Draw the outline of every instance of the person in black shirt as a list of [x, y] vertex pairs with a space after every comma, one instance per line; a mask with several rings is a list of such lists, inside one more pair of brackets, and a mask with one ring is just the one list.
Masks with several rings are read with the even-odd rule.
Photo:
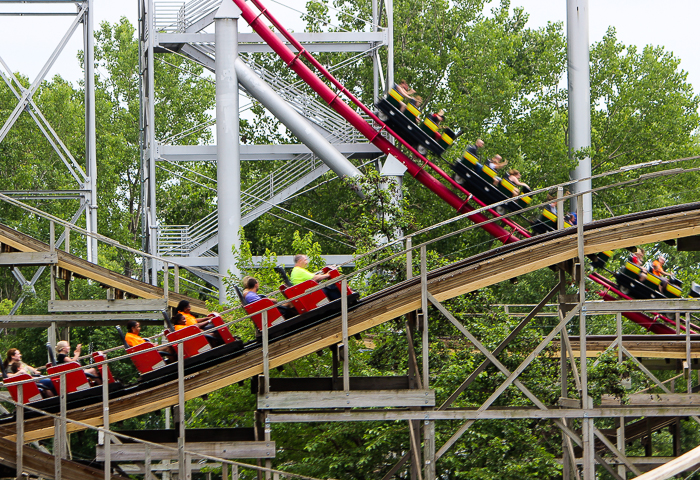
[[[79, 360], [82, 344], [77, 344], [73, 357], [69, 357], [70, 349], [70, 344], [66, 341], [59, 341], [55, 348], [57, 356], [56, 360], [59, 365], [64, 363], [73, 362], [79, 363], [78, 358]], [[101, 384], [101, 380], [98, 371], [94, 368], [90, 368], [88, 369], [84, 369], [85, 374], [89, 377], [92, 383]]]
[[443, 122], [445, 117], [445, 113], [443, 109], [441, 109], [436, 113], [432, 113], [429, 117], [429, 118], [435, 125], [439, 126], [441, 122]]
[[467, 146], [466, 151], [472, 155], [476, 158], [479, 159], [478, 150], [484, 147], [485, 143], [482, 139], [477, 139], [474, 145], [471, 145]]

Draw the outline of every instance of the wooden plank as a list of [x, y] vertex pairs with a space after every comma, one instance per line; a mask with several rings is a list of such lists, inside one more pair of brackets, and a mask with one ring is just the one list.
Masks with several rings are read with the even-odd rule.
[[[635, 465], [640, 466], [646, 465], [651, 466], [655, 466], [662, 465], [670, 461], [675, 459], [677, 457], [666, 457], [656, 456], [650, 457], [630, 456], [626, 456], [626, 459]], [[610, 459], [609, 462], [611, 465], [620, 464], [622, 463], [614, 459]], [[583, 462], [583, 458], [576, 458], [576, 463], [580, 466]], [[554, 461], [560, 464], [562, 463], [562, 460], [559, 458]]]
[[16, 253], [4, 253], [0, 254], [0, 266], [43, 265], [54, 265], [58, 263], [58, 257], [56, 253], [44, 252], [20, 252]]
[[[25, 447], [23, 457], [23, 470], [28, 473], [46, 478], [54, 478], [54, 456], [50, 454], [42, 452], [33, 448]], [[64, 459], [61, 462], [61, 470], [64, 478], [69, 479], [89, 479], [102, 480], [106, 477], [103, 470], [91, 467]], [[15, 443], [6, 439], [0, 438], [0, 463], [9, 467], [15, 468]], [[129, 480], [128, 478], [116, 475], [111, 475], [111, 480]]]
[[158, 312], [154, 313], [87, 314], [30, 315], [0, 315], [0, 328], [30, 328], [50, 326], [54, 321], [57, 325], [64, 326], [95, 326], [96, 322], [104, 326], [121, 325], [130, 320], [136, 320], [143, 323], [162, 325], [163, 321], [162, 314]]
[[313, 412], [271, 412], [267, 415], [271, 423], [291, 423], [353, 421], [399, 421], [418, 420], [431, 421], [454, 420], [475, 420], [498, 419], [502, 420], [517, 419], [578, 419], [583, 418], [636, 417], [647, 416], [670, 417], [679, 417], [696, 415], [698, 407], [694, 405], [672, 406], [632, 406], [624, 405], [579, 409], [557, 408], [553, 406], [547, 409], [531, 408], [491, 407], [487, 410], [469, 409], [428, 410], [423, 411], [391, 409], [379, 409], [365, 410], [357, 409], [348, 411], [332, 410]]
[[680, 298], [678, 299], [663, 299], [641, 300], [620, 300], [612, 302], [608, 301], [598, 301], [586, 302], [587, 314], [598, 314], [622, 312], [641, 312], [645, 311], [656, 312], [677, 312], [700, 311], [700, 303], [694, 298]]
[[370, 407], [430, 407], [435, 406], [435, 390], [424, 390], [412, 389], [410, 390], [382, 390], [360, 391], [291, 392], [271, 392], [258, 395], [258, 409], [299, 409], [322, 408], [347, 408]]
[[[556, 232], [562, 237], [550, 235], [514, 243], [437, 270], [428, 275], [428, 291], [440, 301], [509, 279], [518, 275], [554, 265], [577, 255], [576, 233]], [[692, 210], [657, 215], [629, 222], [626, 216], [586, 225], [586, 253], [596, 253], [604, 250], [692, 235], [700, 233], [700, 205], [694, 204]], [[366, 298], [348, 315], [349, 335], [353, 335], [417, 309], [420, 304], [420, 286], [417, 279], [410, 279]], [[231, 360], [187, 377], [185, 381], [186, 399], [191, 399], [262, 373], [261, 353], [255, 349]], [[340, 317], [336, 317], [312, 328], [270, 343], [270, 368], [277, 367], [342, 341]], [[110, 401], [110, 418], [115, 422], [177, 404], [177, 381], [169, 383]], [[25, 421], [25, 439], [31, 441], [53, 436], [53, 422], [45, 418], [35, 418]], [[68, 417], [93, 425], [101, 424], [101, 406], [93, 405], [70, 411]], [[642, 414], [686, 415], [682, 407], [665, 408], [657, 407]], [[0, 426], [0, 436], [14, 438], [14, 425]], [[517, 411], [509, 413], [495, 412], [494, 418], [517, 418]], [[631, 416], [641, 415], [639, 411], [630, 410], [607, 414]], [[0, 241], [7, 243], [5, 230], [0, 225]], [[566, 410], [556, 409], [557, 416], [564, 419]], [[473, 418], [483, 418], [493, 414], [489, 410]], [[581, 411], [577, 410], [570, 418], [580, 418]], [[80, 429], [69, 424], [70, 432]], [[527, 417], [547, 414], [536, 412]], [[698, 413], [690, 408], [688, 415]]]
[[[201, 454], [227, 459], [252, 458], [274, 458], [276, 453], [276, 446], [274, 441], [243, 441], [241, 442], [216, 442], [186, 443], [186, 451]], [[115, 462], [138, 461], [145, 461], [145, 451], [144, 444], [138, 443], [124, 443], [116, 445], [111, 445], [111, 460]], [[171, 450], [157, 446], [151, 446], [150, 452], [151, 460], [178, 460], [177, 443], [163, 443], [162, 446], [175, 448]], [[104, 445], [96, 445], [96, 461], [105, 461]]]
[[569, 408], [581, 408], [581, 400], [577, 399], [568, 398], [562, 397], [560, 397], [558, 401], [558, 405], [562, 407]]
[[[680, 359], [686, 359], [686, 342], [683, 340], [678, 340], [676, 335], [673, 340], [665, 340], [668, 335], [656, 336], [649, 335], [647, 340], [623, 340], [623, 345], [633, 356], [643, 358]], [[588, 338], [586, 343], [587, 347], [586, 355], [590, 358], [594, 358], [604, 352], [614, 340], [613, 338], [601, 339], [592, 339]], [[700, 343], [696, 340], [690, 342], [691, 350], [690, 356], [694, 359], [700, 358]], [[574, 357], [580, 357], [579, 340], [571, 341]], [[557, 352], [554, 356], [558, 356]]]
[[163, 298], [159, 299], [138, 299], [116, 300], [50, 300], [48, 303], [48, 312], [134, 312], [157, 311], [164, 310], [167, 306], [166, 300]]
[[[58, 257], [58, 264], [61, 268], [97, 282], [120, 290], [141, 298], [164, 298], [163, 289], [117, 273], [60, 250], [55, 250]], [[0, 224], [0, 243], [6, 244], [20, 252], [50, 252], [49, 245], [30, 236], [17, 231], [5, 225]], [[171, 292], [169, 296], [169, 306], [175, 307], [182, 300], [190, 301], [192, 313], [197, 314], [205, 314], [209, 313], [203, 301]]]
[[631, 405], [681, 405], [685, 406], [692, 405], [700, 405], [700, 394], [630, 394], [628, 404]]

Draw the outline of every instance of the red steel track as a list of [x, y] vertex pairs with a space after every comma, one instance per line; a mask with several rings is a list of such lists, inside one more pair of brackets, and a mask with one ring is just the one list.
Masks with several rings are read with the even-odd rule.
[[[460, 213], [467, 213], [476, 210], [468, 204], [472, 199], [480, 208], [487, 205], [472, 195], [435, 164], [431, 162], [394, 132], [346, 88], [297, 41], [267, 9], [260, 0], [250, 0], [260, 12], [254, 12], [244, 0], [232, 0], [242, 12], [242, 16], [248, 23], [284, 62], [331, 107], [384, 153], [393, 156], [406, 166], [409, 173], [421, 183]], [[505, 244], [512, 243], [521, 239], [515, 233], [526, 239], [532, 235], [525, 229], [511, 220], [502, 218], [500, 222], [504, 225], [511, 228], [511, 232], [494, 222], [480, 226], [488, 233]], [[654, 333], [665, 334], [675, 334], [675, 330], [664, 324], [641, 313], [635, 312], [625, 312], [624, 316]], [[421, 162], [421, 166], [381, 135], [383, 129], [395, 138]], [[381, 127], [378, 131], [339, 97], [341, 93], [351, 101]], [[263, 15], [282, 34], [297, 51], [292, 51], [262, 20]], [[466, 195], [465, 200], [425, 170], [427, 166], [456, 189]], [[339, 93], [335, 92], [302, 61], [302, 57], [310, 63], [332, 84], [338, 89]], [[614, 288], [611, 282], [597, 274], [592, 274], [590, 278], [608, 289]], [[476, 223], [482, 223], [489, 219], [481, 213], [474, 213], [468, 217]], [[616, 300], [606, 292], [602, 295], [605, 300]], [[675, 325], [673, 321], [663, 316], [655, 315], [665, 321]], [[488, 212], [494, 217], [501, 217], [490, 208]], [[615, 291], [621, 298], [625, 298], [624, 293]]]

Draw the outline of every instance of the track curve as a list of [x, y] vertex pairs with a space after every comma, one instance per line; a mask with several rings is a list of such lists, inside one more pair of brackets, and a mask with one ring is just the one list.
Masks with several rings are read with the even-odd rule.
[[[577, 228], [568, 228], [499, 247], [435, 270], [428, 273], [428, 291], [437, 299], [442, 301], [577, 257]], [[584, 227], [584, 250], [586, 254], [700, 234], [700, 202], [637, 213], [593, 222]], [[412, 278], [365, 298], [348, 316], [350, 335], [356, 334], [414, 310], [420, 307], [420, 278]], [[261, 348], [245, 352], [236, 358], [187, 376], [185, 380], [186, 399], [191, 399], [262, 373], [263, 369]], [[271, 342], [269, 348], [270, 366], [274, 368], [342, 341], [341, 321], [339, 316], [307, 329]], [[178, 402], [177, 381], [172, 381], [153, 388], [111, 400], [109, 405], [111, 422], [115, 422], [174, 405]], [[25, 421], [25, 439], [31, 441], [53, 436], [53, 419], [37, 417]], [[68, 411], [68, 418], [98, 426], [102, 423], [102, 405], [98, 404]], [[14, 440], [15, 429], [14, 424], [0, 425], [0, 436]], [[78, 430], [69, 423], [69, 431]]]

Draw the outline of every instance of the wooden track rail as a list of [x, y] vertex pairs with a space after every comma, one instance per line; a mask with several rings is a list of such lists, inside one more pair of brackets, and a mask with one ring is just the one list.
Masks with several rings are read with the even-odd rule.
[[[42, 477], [49, 478], [54, 478], [55, 470], [55, 458], [53, 455], [25, 446], [23, 450], [23, 471]], [[62, 458], [61, 465], [62, 478], [87, 480], [89, 479], [102, 480], [106, 479], [104, 470], [92, 467], [68, 460]], [[15, 468], [16, 450], [16, 446], [14, 442], [6, 439], [0, 439], [0, 456], [3, 464]], [[114, 475], [110, 475], [111, 480], [128, 480], [128, 477]]]
[[[140, 298], [149, 299], [163, 298], [164, 292], [162, 288], [148, 284], [114, 272], [106, 268], [94, 264], [56, 248], [55, 252], [58, 257], [58, 266], [79, 276], [93, 280], [101, 284], [118, 289]], [[50, 252], [50, 246], [28, 235], [19, 232], [7, 226], [0, 224], [0, 244], [5, 244], [20, 252]], [[205, 314], [209, 313], [203, 301], [191, 298], [181, 294], [168, 292], [169, 305], [175, 307], [182, 300], [189, 300], [192, 312], [199, 314]]]
[[[500, 247], [428, 273], [428, 290], [433, 296], [442, 301], [577, 257], [577, 228], [569, 228]], [[700, 234], [700, 202], [597, 221], [584, 228], [585, 254]], [[355, 334], [420, 308], [420, 276], [414, 278], [367, 297], [348, 315], [349, 335]], [[186, 399], [194, 398], [259, 374], [263, 373], [262, 350], [256, 349], [231, 360], [185, 377]], [[343, 341], [339, 316], [316, 326], [271, 343], [269, 347], [270, 368], [274, 368]], [[178, 404], [177, 380], [153, 388], [110, 401], [110, 420], [114, 422]], [[34, 418], [25, 421], [25, 439], [31, 441], [53, 436], [53, 418]], [[102, 424], [102, 404], [97, 404], [67, 412], [69, 418], [97, 426]], [[0, 426], [0, 437], [14, 439], [15, 425]], [[78, 428], [68, 423], [68, 432]]]

